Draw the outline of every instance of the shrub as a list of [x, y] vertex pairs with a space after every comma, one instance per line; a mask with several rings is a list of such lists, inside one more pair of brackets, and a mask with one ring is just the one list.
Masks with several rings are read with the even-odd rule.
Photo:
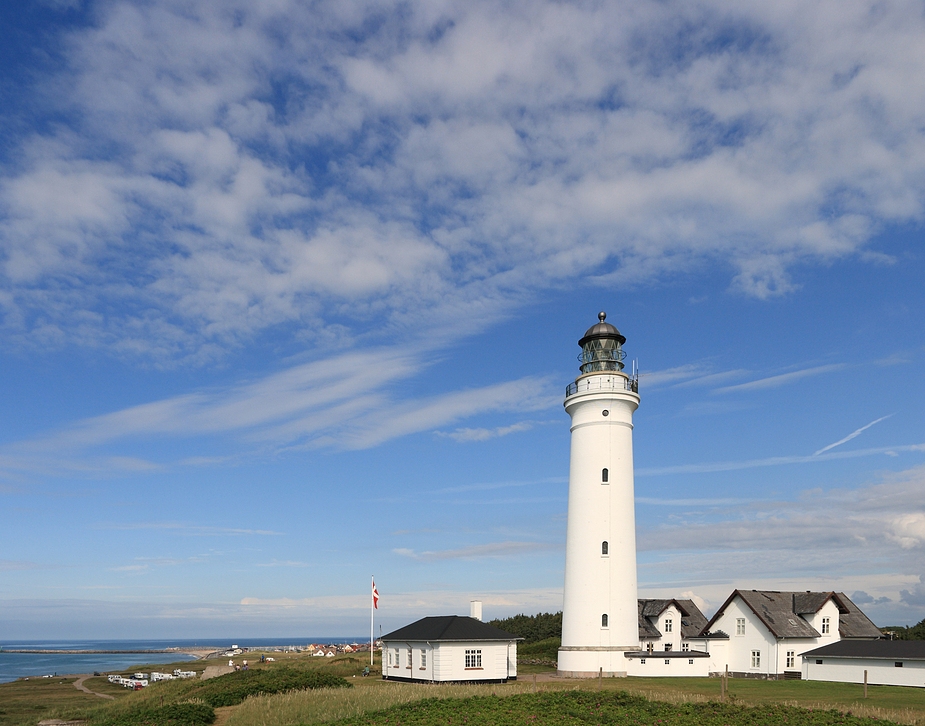
[[258, 694], [273, 694], [296, 690], [326, 688], [351, 687], [350, 683], [340, 676], [316, 670], [299, 670], [287, 667], [239, 671], [208, 680], [196, 688], [188, 692], [187, 697], [200, 699], [212, 707], [218, 707], [236, 705], [244, 701], [246, 697]]
[[93, 726], [207, 726], [215, 721], [215, 713], [211, 707], [203, 704], [193, 703], [175, 703], [157, 707], [143, 706], [123, 711], [108, 717], [92, 720]]

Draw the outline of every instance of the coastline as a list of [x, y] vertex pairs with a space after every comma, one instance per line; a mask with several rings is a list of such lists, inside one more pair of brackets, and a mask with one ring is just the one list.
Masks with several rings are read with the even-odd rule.
[[213, 649], [195, 649], [172, 648], [168, 649], [136, 649], [114, 650], [84, 649], [2, 649], [1, 653], [24, 654], [36, 654], [55, 655], [59, 654], [70, 655], [144, 654], [185, 654], [194, 656], [198, 659], [202, 659], [212, 653], [218, 652]]

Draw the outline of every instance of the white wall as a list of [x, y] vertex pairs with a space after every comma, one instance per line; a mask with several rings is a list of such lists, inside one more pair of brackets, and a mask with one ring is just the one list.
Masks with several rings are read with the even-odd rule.
[[[723, 672], [728, 664], [729, 672], [747, 673], [756, 675], [777, 673], [776, 667], [779, 657], [777, 642], [754, 613], [739, 597], [735, 597], [712, 627], [712, 631], [722, 630], [730, 636], [723, 654], [724, 662], [714, 662], [711, 666], [711, 672]], [[736, 623], [739, 618], [745, 618], [745, 635], [737, 635]], [[752, 666], [751, 655], [753, 650], [758, 650], [760, 654], [760, 664], [757, 668]], [[711, 653], [719, 654], [714, 649]]]
[[[412, 641], [395, 642], [391, 641], [383, 643], [392, 653], [392, 662], [390, 666], [388, 651], [383, 657], [383, 675], [387, 677], [427, 681], [452, 681], [507, 680], [516, 676], [516, 644], [505, 641], [436, 643]], [[466, 669], [465, 664], [465, 653], [467, 649], [481, 650], [482, 664], [481, 669]], [[407, 668], [407, 655], [410, 647], [412, 657], [411, 668]], [[421, 650], [426, 653], [426, 666], [421, 667]], [[394, 654], [396, 648], [400, 651], [397, 664]]]
[[[861, 684], [864, 680], [864, 670], [868, 670], [868, 683], [874, 685], [893, 685], [925, 687], [925, 662], [898, 659], [894, 660], [851, 658], [820, 658], [806, 657], [803, 663], [803, 678], [808, 680], [853, 683]], [[899, 668], [895, 667], [895, 662], [903, 662], [903, 667]], [[817, 660], [821, 660], [823, 664], [817, 664]]]
[[705, 677], [709, 675], [710, 669], [710, 658], [664, 658], [663, 654], [655, 653], [645, 658], [627, 658], [627, 675], [642, 677]]
[[[566, 409], [571, 417], [571, 441], [565, 578], [563, 600], [562, 650], [559, 655], [559, 671], [596, 675], [599, 669], [625, 671], [620, 648], [638, 649], [638, 626], [632, 435], [632, 417], [640, 398], [626, 388], [628, 378], [619, 372], [578, 377], [578, 391], [566, 400]], [[608, 555], [602, 555], [601, 543], [608, 541]], [[608, 468], [608, 483], [602, 483], [603, 468]], [[608, 615], [608, 626], [602, 627], [603, 614]]]

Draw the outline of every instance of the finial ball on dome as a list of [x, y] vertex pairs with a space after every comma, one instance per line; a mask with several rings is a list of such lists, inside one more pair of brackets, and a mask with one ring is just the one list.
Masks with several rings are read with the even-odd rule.
[[603, 323], [606, 319], [606, 312], [602, 311], [598, 314], [599, 321]]

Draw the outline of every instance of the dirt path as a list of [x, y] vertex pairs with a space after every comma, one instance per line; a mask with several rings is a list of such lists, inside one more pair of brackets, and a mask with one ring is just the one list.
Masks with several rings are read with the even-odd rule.
[[229, 706], [225, 707], [216, 707], [214, 710], [216, 715], [216, 719], [213, 726], [224, 726], [237, 706]]
[[100, 693], [92, 691], [90, 689], [83, 685], [84, 681], [92, 676], [89, 674], [82, 674], [77, 677], [73, 684], [75, 688], [86, 693], [110, 700], [115, 700], [114, 696], [107, 694]]

